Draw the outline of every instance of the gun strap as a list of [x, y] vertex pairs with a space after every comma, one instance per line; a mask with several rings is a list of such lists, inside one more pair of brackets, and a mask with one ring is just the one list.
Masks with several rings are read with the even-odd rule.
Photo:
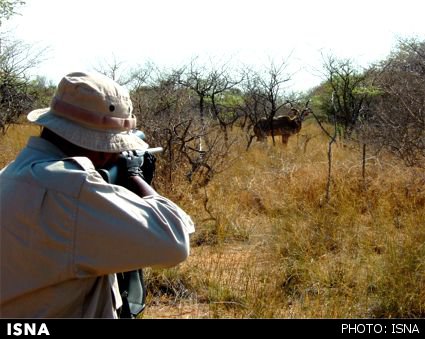
[[118, 282], [123, 304], [120, 313], [120, 318], [135, 318], [145, 309], [146, 290], [143, 277], [143, 271], [141, 269], [132, 271], [120, 273], [117, 274]]

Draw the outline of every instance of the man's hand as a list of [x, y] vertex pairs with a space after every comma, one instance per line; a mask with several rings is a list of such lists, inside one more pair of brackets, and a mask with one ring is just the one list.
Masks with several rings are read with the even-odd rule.
[[119, 170], [119, 176], [117, 184], [125, 187], [131, 191], [142, 197], [149, 195], [156, 195], [156, 192], [150, 185], [154, 175], [155, 165], [156, 160], [154, 156], [146, 152], [143, 154], [135, 152], [124, 152], [120, 157], [118, 162]]
[[129, 151], [123, 152], [118, 161], [119, 171], [119, 175], [118, 184], [127, 187], [128, 179], [135, 176], [142, 178], [144, 180], [150, 185], [153, 179], [155, 170], [155, 166], [156, 158], [151, 154], [147, 152], [142, 153], [139, 151]]
[[141, 168], [144, 158], [143, 156], [139, 156], [136, 152], [130, 151], [126, 151], [121, 154], [119, 158], [117, 163], [118, 167], [118, 173], [117, 184], [126, 187], [128, 186], [128, 182], [130, 177], [137, 176], [143, 178], [143, 174]]

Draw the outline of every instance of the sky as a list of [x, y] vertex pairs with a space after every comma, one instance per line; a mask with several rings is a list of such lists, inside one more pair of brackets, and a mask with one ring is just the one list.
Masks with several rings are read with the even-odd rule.
[[362, 67], [386, 58], [394, 47], [398, 39], [408, 37], [425, 38], [425, 21], [424, 17], [425, 1], [421, 0], [320, 0], [209, 0], [26, 0], [26, 5], [19, 9], [20, 15], [15, 16], [4, 25], [15, 37], [38, 48], [47, 48], [43, 61], [33, 73], [44, 76], [56, 84], [62, 76], [72, 71], [91, 70], [114, 59], [122, 63], [122, 71], [142, 65], [149, 61], [162, 68], [183, 66], [195, 57], [217, 64], [226, 63], [245, 67], [266, 68], [272, 64], [288, 63], [287, 71], [292, 77], [291, 88], [296, 91], [305, 90], [317, 85], [323, 80], [320, 70], [323, 63], [323, 55], [332, 55], [338, 58], [349, 58]]

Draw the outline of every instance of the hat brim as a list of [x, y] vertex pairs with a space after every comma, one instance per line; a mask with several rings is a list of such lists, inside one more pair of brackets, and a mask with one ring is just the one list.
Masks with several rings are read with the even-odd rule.
[[60, 117], [52, 113], [49, 107], [32, 111], [26, 116], [29, 121], [45, 127], [51, 130], [68, 141], [80, 147], [94, 151], [110, 153], [117, 153], [128, 150], [145, 150], [150, 146], [131, 131], [117, 132], [106, 131], [91, 129], [77, 124], [69, 120]]

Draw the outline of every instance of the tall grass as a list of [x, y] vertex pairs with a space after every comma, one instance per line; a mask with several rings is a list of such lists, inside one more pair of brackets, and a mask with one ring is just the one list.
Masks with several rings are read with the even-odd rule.
[[[246, 153], [243, 139], [234, 151], [239, 157], [227, 170], [216, 176], [206, 188], [192, 188], [185, 182], [180, 182], [173, 198], [191, 214], [197, 225], [197, 231], [192, 237], [191, 255], [187, 261], [176, 268], [164, 270], [145, 269], [149, 292], [148, 305], [143, 317], [232, 318], [300, 318], [425, 317], [425, 172], [423, 168], [408, 168], [386, 155], [368, 155], [366, 166], [366, 177], [362, 178], [362, 154], [354, 144], [334, 146], [331, 197], [329, 203], [325, 201], [327, 166], [327, 141], [316, 126], [306, 124], [299, 138], [292, 136], [286, 149], [279, 143], [254, 143]], [[10, 160], [23, 144], [17, 130], [11, 130], [12, 135], [0, 140], [1, 148], [6, 150], [0, 161]]]
[[40, 134], [40, 127], [35, 125], [23, 124], [14, 124], [16, 125], [11, 125], [7, 131], [6, 135], [0, 135], [0, 168], [2, 168], [16, 157], [17, 153], [26, 145], [27, 141], [30, 136], [35, 136]]
[[[206, 190], [209, 211], [215, 216], [215, 221], [199, 222], [193, 241], [194, 246], [191, 257], [175, 271], [192, 293], [188, 298], [169, 303], [169, 307], [186, 304], [185, 313], [176, 316], [194, 317], [291, 318], [425, 317], [425, 171], [420, 168], [407, 168], [396, 160], [385, 155], [368, 155], [366, 166], [366, 177], [362, 178], [362, 153], [356, 145], [338, 145], [334, 147], [331, 195], [329, 203], [325, 202], [327, 167], [327, 140], [314, 125], [303, 127], [303, 136], [291, 138], [287, 148], [278, 145], [256, 143], [245, 153], [242, 143], [235, 153], [242, 155], [227, 171], [216, 177]], [[202, 204], [191, 201], [195, 193], [189, 192], [180, 202], [189, 208], [195, 220], [207, 220]], [[145, 317], [170, 317], [154, 307], [147, 309]], [[151, 271], [152, 276], [164, 274], [164, 271]], [[187, 312], [190, 304], [194, 313]], [[200, 314], [199, 305], [205, 305]]]

